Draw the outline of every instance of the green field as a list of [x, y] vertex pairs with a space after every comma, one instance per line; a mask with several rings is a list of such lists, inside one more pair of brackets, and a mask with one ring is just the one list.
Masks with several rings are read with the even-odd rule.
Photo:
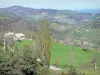
[[17, 48], [21, 48], [20, 49], [24, 47], [26, 45], [30, 46], [30, 47], [35, 43], [31, 40], [23, 40], [25, 41], [21, 41], [17, 42]]
[[[79, 67], [85, 64], [90, 62], [91, 65], [91, 61], [94, 59], [96, 59], [99, 64], [100, 62], [98, 58], [99, 56], [100, 58], [100, 52], [95, 51], [97, 50], [93, 50], [85, 51], [83, 50], [79, 47], [70, 46], [66, 46], [59, 44], [53, 44], [52, 46], [52, 50], [51, 53], [52, 51], [51, 56], [51, 64], [54, 64], [56, 60], [60, 62], [59, 63], [62, 67], [66, 64], [76, 66], [74, 67]], [[100, 68], [100, 65], [98, 65], [99, 66]]]
[[[93, 50], [85, 51], [80, 48], [81, 47], [67, 46], [59, 44], [52, 44], [51, 57], [51, 63], [50, 61], [51, 65], [56, 64], [56, 62], [58, 62], [60, 67], [64, 68], [65, 65], [73, 65], [75, 67], [82, 69], [82, 71], [86, 71], [84, 70], [89, 71], [91, 71], [92, 73], [93, 69], [93, 65], [92, 60], [96, 60], [97, 62], [97, 66], [99, 70], [100, 68], [100, 61], [99, 56], [100, 58], [100, 52], [97, 51], [92, 49]], [[34, 43], [30, 40], [24, 40], [26, 41], [18, 42], [18, 45], [20, 48], [27, 44], [28, 45], [32, 46], [32, 43]]]

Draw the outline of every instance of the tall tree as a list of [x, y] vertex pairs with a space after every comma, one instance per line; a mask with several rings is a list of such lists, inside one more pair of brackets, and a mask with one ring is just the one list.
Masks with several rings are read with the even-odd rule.
[[36, 36], [36, 43], [38, 56], [41, 60], [43, 64], [47, 66], [48, 68], [50, 64], [51, 51], [50, 53], [51, 48], [51, 44], [50, 33], [49, 24], [47, 20], [43, 20], [40, 25], [41, 26], [37, 29]]

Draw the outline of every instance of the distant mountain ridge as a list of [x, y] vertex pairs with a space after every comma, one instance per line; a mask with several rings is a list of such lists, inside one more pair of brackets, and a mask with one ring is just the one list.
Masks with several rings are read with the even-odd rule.
[[14, 6], [6, 8], [5, 9], [18, 15], [28, 15], [39, 14], [43, 12], [48, 12], [50, 15], [49, 11], [54, 12], [55, 15], [57, 11], [58, 10], [52, 9], [36, 9], [28, 7], [18, 6]]
[[100, 15], [97, 15], [97, 16], [91, 13], [85, 13], [85, 9], [84, 11], [78, 10], [79, 11], [71, 10], [64, 10], [50, 9], [38, 9], [27, 7], [20, 6], [14, 5], [16, 6], [13, 6], [5, 8], [0, 8], [0, 15], [3, 15], [1, 14], [5, 15], [5, 14], [13, 16], [12, 15], [14, 16], [21, 17], [24, 19], [37, 20], [43, 19], [47, 19], [49, 21], [58, 22], [71, 24], [76, 25], [84, 24], [82, 23], [88, 22], [95, 18], [100, 18], [98, 16]]
[[77, 10], [80, 12], [89, 13], [96, 14], [100, 14], [100, 9], [85, 9], [83, 10]]
[[[76, 12], [87, 13], [96, 14], [100, 14], [100, 9], [89, 9], [75, 10], [64, 10], [50, 9], [38, 9], [27, 7], [19, 6], [15, 5], [7, 8], [6, 9], [14, 12], [15, 14], [17, 10], [17, 14], [18, 13], [22, 15], [22, 14], [25, 15], [23, 14], [27, 15], [24, 13], [24, 11], [28, 14], [33, 14], [31, 13], [38, 14], [42, 12], [49, 12], [51, 11], [56, 14], [56, 12], [61, 11], [65, 11], [63, 12], [68, 11], [72, 11]], [[52, 15], [50, 13], [48, 14]]]
[[13, 7], [3, 8], [6, 10], [9, 12], [10, 12], [22, 17], [31, 17], [33, 19], [34, 18], [38, 18], [36, 19], [40, 18], [38, 19], [43, 18], [50, 20], [54, 20], [58, 21], [59, 20], [63, 20], [64, 21], [68, 19], [69, 21], [69, 19], [73, 20], [78, 21], [86, 19], [88, 19], [93, 15], [89, 13], [81, 13], [77, 11], [73, 10], [64, 10], [50, 9], [36, 9], [27, 7], [17, 6], [11, 6]]

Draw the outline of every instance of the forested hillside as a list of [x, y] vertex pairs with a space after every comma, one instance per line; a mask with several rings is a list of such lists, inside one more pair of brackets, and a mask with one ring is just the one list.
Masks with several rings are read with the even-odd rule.
[[[25, 7], [19, 6], [13, 6], [11, 7], [5, 8], [1, 8], [0, 11], [0, 31], [1, 37], [2, 39], [2, 34], [5, 32], [9, 31], [16, 32], [21, 32], [27, 35], [29, 36], [27, 37], [34, 35], [34, 33], [33, 33], [38, 26], [39, 28], [39, 21], [46, 19], [49, 21], [49, 25], [51, 30], [51, 35], [53, 40], [56, 39], [57, 41], [62, 40], [60, 41], [65, 41], [65, 42], [69, 40], [72, 44], [77, 43], [83, 41], [81, 42], [86, 42], [88, 40], [89, 43], [94, 43], [95, 41], [93, 40], [99, 40], [99, 29], [98, 28], [100, 27], [99, 22], [100, 18], [100, 14], [83, 13], [81, 12], [70, 10], [64, 10], [48, 9], [37, 9]], [[91, 38], [90, 37], [90, 36], [94, 38], [93, 39]], [[94, 39], [96, 38], [98, 37], [98, 39]], [[97, 34], [98, 36], [96, 36]], [[97, 43], [96, 45], [98, 45]]]

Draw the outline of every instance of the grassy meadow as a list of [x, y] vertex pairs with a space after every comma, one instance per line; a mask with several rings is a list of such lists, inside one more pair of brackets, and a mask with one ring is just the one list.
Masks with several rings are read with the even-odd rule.
[[[57, 63], [59, 67], [63, 68], [67, 68], [67, 66], [71, 65], [77, 68], [78, 69], [82, 70], [82, 72], [86, 72], [87, 74], [92, 75], [94, 72], [95, 74], [94, 67], [94, 63], [93, 65], [92, 60], [96, 60], [97, 62], [97, 69], [98, 69], [97, 73], [99, 73], [100, 73], [99, 68], [100, 70], [100, 61], [99, 56], [100, 58], [100, 52], [97, 51], [93, 49], [91, 49], [87, 51], [82, 50], [82, 48], [73, 46], [67, 46], [60, 44], [52, 44], [51, 57], [51, 63], [50, 61], [51, 65], [55, 65], [56, 64], [57, 66]], [[18, 44], [16, 45], [20, 48], [24, 47], [26, 45], [32, 46], [34, 43], [33, 41], [29, 40], [25, 40], [21, 42], [16, 43]], [[96, 74], [98, 75], [100, 74]]]

